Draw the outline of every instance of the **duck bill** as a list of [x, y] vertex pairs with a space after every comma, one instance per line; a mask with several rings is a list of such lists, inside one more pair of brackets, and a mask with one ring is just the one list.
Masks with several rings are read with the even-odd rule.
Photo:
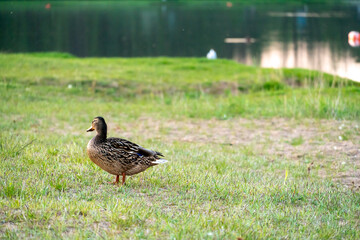
[[92, 126], [86, 130], [86, 132], [90, 132], [95, 130]]

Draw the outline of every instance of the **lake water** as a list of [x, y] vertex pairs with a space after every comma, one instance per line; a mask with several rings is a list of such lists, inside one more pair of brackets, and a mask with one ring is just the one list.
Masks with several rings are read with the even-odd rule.
[[233, 59], [239, 62], [251, 65], [276, 68], [285, 67], [291, 68], [298, 67], [323, 71], [360, 81], [360, 48], [351, 47], [348, 43], [348, 33], [353, 30], [360, 31], [360, 3], [349, 3], [340, 5], [326, 4], [317, 5], [287, 4], [276, 5], [227, 3], [219, 3], [199, 1], [194, 3], [144, 2], [132, 1], [134, 2], [50, 2], [0, 2], [0, 52], [27, 52], [54, 51], [69, 52], [80, 57], [96, 56], [101, 57], [142, 57], [159, 56], [182, 57], [204, 57], [211, 48], [215, 49], [219, 58]]

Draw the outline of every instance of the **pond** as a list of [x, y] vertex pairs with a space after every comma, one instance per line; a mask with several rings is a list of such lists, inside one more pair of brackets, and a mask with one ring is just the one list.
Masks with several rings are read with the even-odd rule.
[[308, 5], [298, 4], [242, 4], [234, 2], [210, 2], [198, 1], [190, 3], [178, 3], [162, 1], [142, 2], [137, 1], [129, 2], [70, 2], [54, 1], [50, 2], [0, 2], [0, 52], [29, 52], [52, 51], [68, 52], [80, 57], [146, 57], [159, 56], [182, 57], [205, 57], [210, 48], [216, 51], [218, 58], [232, 59], [245, 64], [265, 67], [278, 68], [282, 67], [315, 69], [360, 81], [360, 48], [351, 47], [348, 42], [348, 32], [353, 31], [360, 31], [360, 3]]

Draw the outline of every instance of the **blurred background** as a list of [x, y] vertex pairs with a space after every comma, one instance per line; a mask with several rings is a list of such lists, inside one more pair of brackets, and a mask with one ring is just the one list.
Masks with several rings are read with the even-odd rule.
[[250, 65], [274, 68], [304, 68], [318, 70], [360, 81], [360, 48], [348, 42], [348, 32], [353, 31], [360, 31], [360, 2], [346, 1], [338, 1], [327, 3], [307, 3], [288, 1], [277, 1], [277, 3], [263, 3], [220, 1], [107, 1], [103, 2], [91, 1], [70, 2], [58, 1], [44, 1], [36, 2], [28, 1], [14, 2], [0, 2], [0, 51], [12, 53], [23, 52], [42, 52], [46, 51], [67, 52], [80, 57], [148, 57], [159, 56], [182, 57], [205, 57], [209, 49], [215, 49], [218, 58], [233, 59], [238, 62]]

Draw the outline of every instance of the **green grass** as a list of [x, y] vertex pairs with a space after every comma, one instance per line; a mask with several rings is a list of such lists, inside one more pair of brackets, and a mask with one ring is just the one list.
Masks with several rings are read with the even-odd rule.
[[304, 142], [304, 138], [303, 140], [302, 136], [299, 137], [291, 139], [293, 140], [289, 143], [294, 146], [302, 145]]
[[[200, 124], [205, 121], [215, 124], [240, 118], [255, 119], [294, 119], [300, 124], [304, 119], [358, 121], [360, 114], [360, 89], [358, 84], [323, 73], [299, 69], [291, 70], [287, 69], [275, 70], [244, 66], [228, 60], [211, 60], [192, 58], [135, 58], [131, 59], [77, 58], [67, 54], [50, 53], [46, 54], [0, 54], [0, 129], [0, 237], [6, 239], [26, 238], [47, 239], [61, 238], [202, 239], [277, 239], [281, 238], [300, 239], [359, 239], [360, 193], [338, 183], [330, 175], [347, 170], [346, 166], [333, 169], [337, 161], [349, 161], [345, 156], [335, 161], [327, 156], [320, 159], [309, 156], [296, 161], [286, 157], [258, 153], [254, 147], [210, 142], [173, 140], [176, 133], [171, 129], [156, 127], [158, 123], [173, 121], [178, 124], [189, 121]], [[146, 147], [164, 152], [170, 163], [149, 169], [145, 172], [128, 178], [126, 187], [117, 187], [107, 184], [113, 177], [93, 164], [86, 155], [86, 145], [93, 135], [85, 132], [94, 116], [102, 115], [110, 123], [109, 136], [120, 136], [123, 131], [134, 141]], [[297, 148], [307, 143], [304, 137], [300, 136], [287, 143]], [[355, 139], [353, 144], [358, 144], [356, 132], [344, 129], [344, 140]], [[143, 119], [148, 119], [150, 128], [143, 131]], [[314, 169], [309, 173], [306, 167], [315, 160]], [[320, 177], [320, 171], [326, 171], [330, 177]]]

